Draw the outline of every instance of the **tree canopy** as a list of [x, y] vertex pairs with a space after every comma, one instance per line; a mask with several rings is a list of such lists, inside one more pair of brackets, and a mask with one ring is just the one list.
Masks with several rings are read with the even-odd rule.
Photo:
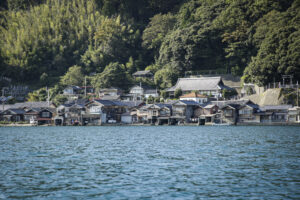
[[183, 77], [187, 71], [201, 72], [207, 70], [214, 70], [241, 76], [245, 82], [251, 82], [263, 85], [274, 81], [281, 81], [281, 75], [293, 74], [295, 79], [300, 80], [300, 35], [299, 31], [300, 21], [300, 0], [221, 0], [217, 1], [207, 0], [170, 0], [166, 1], [152, 0], [129, 1], [113, 0], [37, 0], [5, 0], [0, 2], [0, 75], [12, 78], [15, 82], [19, 82], [43, 86], [56, 84], [60, 76], [68, 76], [73, 65], [81, 66], [81, 72], [85, 77], [95, 73], [102, 84], [94, 82], [97, 87], [108, 87], [113, 86], [130, 87], [132, 80], [131, 74], [139, 70], [149, 69], [155, 74], [153, 84], [162, 89], [172, 86], [179, 77]]

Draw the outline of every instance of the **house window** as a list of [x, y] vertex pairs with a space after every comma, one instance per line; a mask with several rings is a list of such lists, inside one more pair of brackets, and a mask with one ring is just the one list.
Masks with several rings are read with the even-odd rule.
[[50, 112], [42, 112], [42, 117], [45, 118], [51, 117], [50, 116]]
[[156, 115], [157, 113], [157, 111], [153, 111], [153, 115]]
[[251, 114], [251, 110], [246, 109], [244, 110], [239, 110], [239, 114], [244, 115], [250, 115]]
[[224, 110], [225, 115], [230, 116], [233, 114], [232, 110]]

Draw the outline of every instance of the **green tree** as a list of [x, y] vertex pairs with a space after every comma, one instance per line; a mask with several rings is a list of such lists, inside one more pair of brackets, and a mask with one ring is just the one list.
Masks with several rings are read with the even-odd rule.
[[224, 89], [223, 88], [222, 93], [223, 98], [228, 99], [231, 97], [236, 96], [238, 94], [236, 90], [234, 89]]
[[142, 36], [143, 42], [142, 44], [145, 48], [154, 50], [156, 56], [157, 54], [162, 42], [163, 42], [164, 38], [173, 28], [176, 22], [176, 17], [169, 13], [168, 14], [162, 15], [163, 14], [158, 14], [151, 18], [149, 23], [145, 30], [144, 31]]
[[147, 104], [153, 104], [155, 100], [155, 98], [154, 97], [150, 95], [147, 99], [146, 103], [147, 101]]
[[40, 101], [46, 101], [47, 99], [47, 93], [46, 88], [40, 88], [42, 89], [36, 90], [28, 94], [27, 101], [33, 101], [31, 102]]
[[75, 65], [75, 66], [70, 67], [67, 73], [62, 77], [61, 78], [61, 82], [64, 86], [65, 85], [82, 86], [84, 81], [84, 74], [82, 72], [82, 68], [79, 66]]
[[57, 105], [55, 106], [58, 106], [64, 103], [68, 100], [66, 96], [62, 95], [56, 95], [54, 99], [53, 98], [53, 102]]
[[179, 88], [177, 89], [176, 89], [174, 93], [174, 96], [177, 100], [181, 95], [182, 97], [182, 93], [183, 94], [181, 89]]
[[124, 69], [125, 68], [124, 65], [121, 64], [117, 62], [113, 63], [111, 63], [105, 67], [104, 71], [101, 73], [96, 74], [93, 78], [92, 77], [91, 83], [96, 89], [114, 87], [118, 87], [124, 89], [128, 89], [131, 84], [131, 80], [130, 80], [129, 76]]

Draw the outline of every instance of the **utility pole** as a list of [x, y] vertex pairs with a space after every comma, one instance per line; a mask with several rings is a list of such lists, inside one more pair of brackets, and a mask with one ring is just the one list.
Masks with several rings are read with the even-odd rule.
[[85, 77], [85, 99], [86, 97], [87, 92], [87, 88], [86, 75]]

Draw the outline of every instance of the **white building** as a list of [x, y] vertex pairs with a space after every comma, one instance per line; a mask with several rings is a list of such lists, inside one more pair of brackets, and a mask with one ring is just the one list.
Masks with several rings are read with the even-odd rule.
[[186, 94], [182, 96], [180, 96], [180, 100], [193, 101], [197, 102], [198, 103], [203, 104], [207, 102], [208, 102], [208, 97], [204, 95], [193, 92], [192, 93]]

